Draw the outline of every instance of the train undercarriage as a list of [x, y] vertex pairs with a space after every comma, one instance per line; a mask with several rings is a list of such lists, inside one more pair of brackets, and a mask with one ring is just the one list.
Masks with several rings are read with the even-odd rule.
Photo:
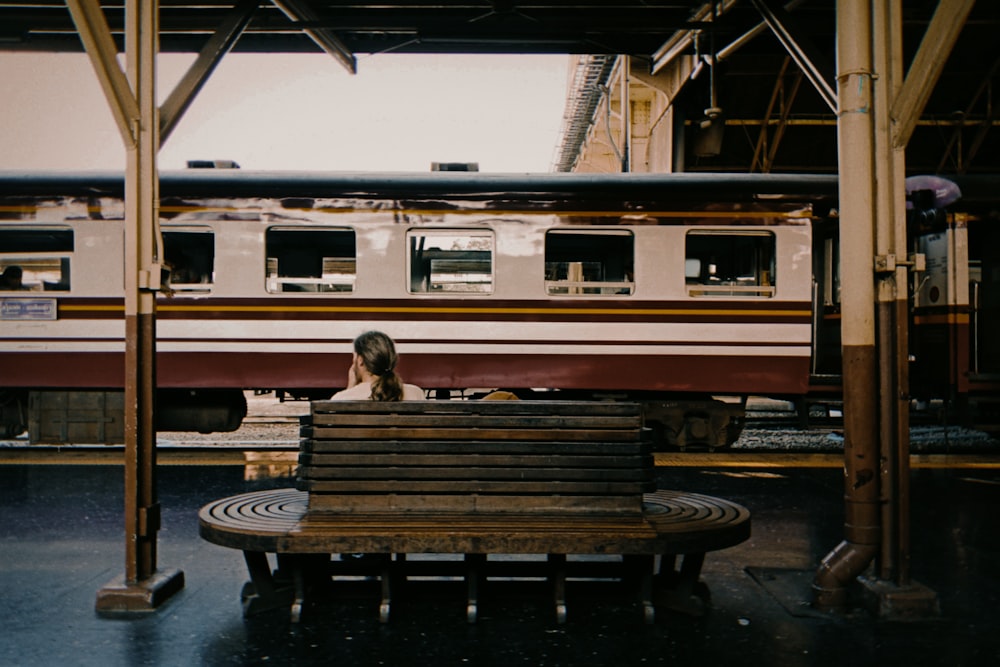
[[[16, 438], [26, 433], [30, 444], [119, 444], [124, 442], [124, 391], [43, 390], [29, 391], [5, 390], [0, 396], [0, 426], [6, 439]], [[652, 429], [656, 448], [662, 450], [706, 449], [712, 451], [729, 447], [737, 440], [744, 426], [746, 398], [680, 397], [561, 391], [545, 392], [515, 391], [523, 399], [587, 399], [603, 401], [637, 401], [644, 405], [646, 425]], [[245, 393], [237, 389], [167, 389], [157, 392], [156, 427], [157, 431], [230, 432], [238, 429], [247, 413]], [[331, 392], [284, 390], [275, 393], [295, 399], [306, 400], [327, 398]], [[453, 391], [429, 392], [433, 396], [452, 398]], [[468, 398], [476, 398], [476, 393], [457, 392]]]
[[[30, 444], [121, 444], [125, 437], [124, 412], [124, 392], [120, 390], [37, 390], [29, 391], [7, 390], [0, 394], [0, 429], [6, 438], [16, 438], [26, 432]], [[157, 431], [230, 432], [238, 429], [247, 413], [246, 399], [242, 391], [234, 389], [164, 389], [157, 392], [155, 413]]]

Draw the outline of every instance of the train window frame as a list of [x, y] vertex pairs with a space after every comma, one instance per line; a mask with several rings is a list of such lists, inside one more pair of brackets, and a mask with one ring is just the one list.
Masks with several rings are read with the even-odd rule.
[[[406, 231], [406, 257], [408, 284], [407, 289], [410, 294], [444, 296], [491, 295], [495, 289], [496, 234], [492, 229], [474, 228], [414, 228]], [[419, 239], [453, 239], [452, 248], [426, 247], [426, 242], [420, 243]], [[469, 243], [468, 247], [455, 248], [455, 242], [465, 238]], [[488, 248], [476, 247], [479, 242], [472, 239], [486, 239]], [[424, 258], [423, 254], [436, 251], [439, 256]], [[439, 261], [442, 270], [435, 273], [434, 268]], [[445, 270], [465, 266], [465, 271]], [[452, 280], [446, 279], [447, 275], [453, 276]], [[435, 274], [439, 276], [438, 280], [434, 279]], [[485, 261], [486, 271], [482, 266]]]
[[[312, 294], [347, 294], [356, 291], [358, 246], [356, 230], [352, 227], [279, 224], [268, 226], [264, 234], [265, 268], [265, 290], [269, 293], [278, 294], [299, 293], [303, 295]], [[313, 265], [313, 270], [302, 268], [302, 258], [299, 266], [282, 275], [281, 260], [290, 258], [293, 251]], [[286, 241], [291, 248], [280, 253], [272, 252], [272, 234], [292, 239], [294, 234], [299, 236], [297, 245]], [[329, 244], [307, 243], [309, 238], [317, 238], [317, 235], [331, 235], [335, 240]], [[344, 254], [348, 248], [351, 254]]]
[[[216, 234], [213, 228], [206, 226], [169, 226], [163, 225], [160, 230], [163, 241], [164, 264], [169, 271], [168, 293], [210, 293], [215, 281]], [[188, 238], [190, 242], [177, 244], [183, 235]]]
[[[686, 232], [684, 247], [684, 274], [685, 288], [688, 296], [699, 298], [733, 297], [738, 298], [772, 298], [776, 295], [777, 275], [777, 237], [771, 230], [692, 229]], [[722, 248], [713, 255], [710, 250], [697, 249], [692, 253], [691, 242], [692, 238], [713, 239], [728, 239], [730, 248]], [[753, 249], [752, 264], [748, 272], [745, 262], [750, 255], [737, 249], [738, 240], [757, 244]], [[720, 260], [724, 250], [727, 256]]]
[[[557, 228], [546, 230], [544, 242], [545, 293], [551, 296], [632, 296], [635, 292], [634, 268], [635, 264], [635, 233], [630, 229]], [[619, 266], [609, 269], [609, 259], [614, 253], [614, 244], [609, 240], [614, 238], [628, 239], [617, 245], [619, 251], [627, 248], [627, 252], [619, 252], [615, 257]], [[556, 247], [558, 237], [563, 237], [567, 242], [564, 247]], [[575, 260], [564, 259], [563, 255], [572, 255], [574, 251], [580, 253]], [[587, 247], [586, 241], [593, 240], [593, 247]], [[616, 279], [608, 279], [609, 273], [616, 274]], [[601, 279], [592, 279], [596, 275]]]
[[64, 225], [42, 225], [27, 227], [20, 225], [2, 225], [0, 232], [0, 274], [13, 266], [21, 269], [20, 287], [0, 284], [0, 292], [7, 293], [71, 291], [71, 262], [75, 247], [75, 234], [72, 227]]

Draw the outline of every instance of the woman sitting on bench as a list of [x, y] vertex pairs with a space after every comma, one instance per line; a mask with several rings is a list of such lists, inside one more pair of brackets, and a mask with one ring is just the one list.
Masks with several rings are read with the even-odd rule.
[[368, 331], [357, 337], [353, 342], [354, 350], [351, 366], [349, 370], [347, 388], [333, 395], [331, 400], [363, 400], [368, 399], [377, 401], [419, 400], [424, 398], [424, 391], [418, 386], [404, 383], [395, 370], [398, 358], [392, 338], [380, 331]]

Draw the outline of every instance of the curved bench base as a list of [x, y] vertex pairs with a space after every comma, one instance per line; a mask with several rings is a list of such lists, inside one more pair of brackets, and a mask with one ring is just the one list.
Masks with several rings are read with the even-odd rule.
[[[308, 494], [291, 488], [229, 496], [204, 506], [199, 515], [201, 536], [212, 543], [243, 550], [251, 580], [241, 593], [246, 616], [277, 608], [290, 608], [293, 621], [299, 620], [309, 585], [346, 575], [376, 577], [381, 581], [380, 621], [389, 621], [394, 583], [415, 575], [456, 574], [465, 578], [467, 590], [466, 620], [477, 621], [481, 580], [500, 574], [530, 574], [547, 578], [553, 587], [557, 622], [565, 622], [567, 611], [565, 591], [567, 576], [609, 575], [637, 581], [645, 621], [652, 623], [657, 605], [699, 614], [708, 602], [706, 586], [699, 580], [705, 553], [738, 544], [750, 536], [750, 512], [740, 505], [715, 497], [665, 490], [644, 495], [642, 516], [587, 515], [566, 518], [531, 515], [459, 515], [439, 514], [363, 515], [308, 511]], [[463, 561], [414, 561], [405, 555], [416, 554], [465, 554]], [[621, 555], [621, 560], [612, 562], [568, 561], [565, 554]], [[497, 561], [488, 560], [488, 554], [543, 554], [547, 558]], [[366, 554], [365, 558], [330, 559], [330, 554]], [[268, 553], [276, 554], [277, 568], [272, 570]]]

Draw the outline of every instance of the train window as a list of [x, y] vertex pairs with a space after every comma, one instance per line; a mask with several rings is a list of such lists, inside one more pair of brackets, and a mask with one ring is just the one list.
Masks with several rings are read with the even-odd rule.
[[493, 232], [486, 230], [422, 230], [408, 232], [410, 293], [493, 293]]
[[176, 292], [207, 292], [214, 281], [214, 234], [210, 228], [196, 228], [176, 229], [163, 229], [163, 234], [165, 263], [169, 269], [170, 290]]
[[291, 227], [271, 227], [266, 232], [266, 288], [268, 292], [354, 292], [356, 278], [356, 243], [354, 230], [341, 228]]
[[0, 291], [68, 291], [70, 287], [70, 258], [74, 248], [73, 229], [61, 227], [45, 227], [17, 228], [0, 228]]
[[775, 238], [772, 232], [744, 232], [716, 230], [689, 231], [686, 238], [685, 279], [689, 295], [702, 297], [725, 296], [752, 297], [772, 297], [775, 291]]
[[551, 295], [612, 295], [633, 294], [635, 285], [633, 275], [634, 259], [634, 238], [632, 232], [624, 230], [556, 230], [547, 231], [545, 242], [545, 283], [547, 293]]

